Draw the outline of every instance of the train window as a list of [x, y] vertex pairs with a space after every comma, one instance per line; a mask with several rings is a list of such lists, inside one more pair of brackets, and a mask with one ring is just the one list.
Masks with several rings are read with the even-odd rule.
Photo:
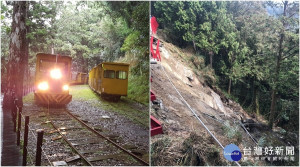
[[115, 78], [115, 71], [111, 70], [104, 70], [104, 78]]
[[58, 68], [63, 70], [63, 73], [67, 73], [68, 69], [67, 66], [68, 68], [68, 64], [64, 62], [59, 62], [55, 63], [55, 61], [44, 60], [40, 60], [40, 64], [39, 69], [40, 72], [47, 72], [54, 68], [56, 66]]
[[117, 71], [116, 75], [117, 77], [117, 79], [127, 79], [127, 72], [125, 71]]

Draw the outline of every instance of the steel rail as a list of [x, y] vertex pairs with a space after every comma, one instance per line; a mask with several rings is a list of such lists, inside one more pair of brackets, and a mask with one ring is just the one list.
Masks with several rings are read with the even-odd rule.
[[144, 165], [149, 166], [149, 163], [148, 163], [142, 159], [138, 157], [134, 154], [124, 148], [110, 139], [101, 134], [93, 128], [88, 125], [74, 115], [70, 112], [67, 110], [65, 110], [68, 114], [74, 118], [80, 123], [90, 130], [95, 134], [103, 138], [108, 141], [116, 147], [120, 149], [128, 154], [138, 161]]
[[65, 135], [62, 134], [58, 127], [54, 124], [52, 120], [50, 122], [52, 125], [57, 131], [68, 144], [71, 148], [75, 150], [80, 157], [85, 161], [86, 161], [87, 164], [91, 166], [93, 166], [91, 162], [90, 161], [86, 159], [86, 157], [77, 150], [72, 144], [65, 136]]

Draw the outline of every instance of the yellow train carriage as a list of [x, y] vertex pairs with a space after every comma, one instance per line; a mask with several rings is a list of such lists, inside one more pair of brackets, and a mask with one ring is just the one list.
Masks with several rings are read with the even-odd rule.
[[77, 74], [76, 78], [77, 82], [79, 82], [81, 84], [87, 84], [88, 82], [88, 74], [87, 73], [83, 73], [81, 72]]
[[74, 85], [87, 84], [88, 82], [88, 74], [86, 73], [78, 72], [76, 75], [75, 79], [71, 81], [70, 85]]
[[72, 58], [68, 56], [61, 56], [50, 54], [38, 53], [36, 57], [36, 65], [35, 84], [36, 90], [35, 88], [34, 97], [36, 103], [41, 104], [48, 104], [63, 105], [68, 104], [72, 100], [72, 96], [69, 93], [69, 85], [71, 77], [71, 66]]
[[89, 84], [91, 88], [95, 88], [96, 78], [95, 80], [95, 75], [96, 67], [95, 67], [90, 71], [89, 76]]
[[98, 65], [91, 70], [89, 74], [89, 86], [103, 97], [115, 100], [119, 100], [121, 96], [127, 96], [128, 82], [128, 78], [129, 64], [121, 63], [105, 62]]

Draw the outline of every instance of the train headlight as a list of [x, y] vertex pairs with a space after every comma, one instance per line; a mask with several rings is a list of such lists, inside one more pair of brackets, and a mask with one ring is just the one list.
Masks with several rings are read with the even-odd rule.
[[50, 71], [50, 74], [51, 78], [56, 79], [60, 79], [62, 76], [62, 74], [60, 70], [58, 69], [54, 69]]
[[69, 90], [69, 86], [67, 85], [63, 85], [63, 90], [65, 91]]
[[50, 87], [49, 86], [47, 82], [42, 82], [38, 84], [38, 89], [41, 90], [46, 90]]

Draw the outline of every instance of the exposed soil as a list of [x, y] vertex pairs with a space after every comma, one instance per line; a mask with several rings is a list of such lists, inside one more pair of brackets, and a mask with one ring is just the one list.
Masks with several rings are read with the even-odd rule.
[[[256, 145], [249, 136], [241, 127], [239, 123], [241, 115], [245, 119], [253, 119], [243, 109], [238, 103], [226, 98], [221, 92], [211, 88], [204, 83], [204, 79], [196, 75], [188, 62], [191, 53], [180, 49], [169, 43], [162, 40], [163, 44], [160, 48], [162, 61], [155, 64], [151, 64], [151, 74], [152, 78], [151, 89], [155, 94], [158, 102], [162, 102], [158, 105], [152, 105], [151, 114], [159, 120], [162, 124], [164, 134], [158, 135], [151, 137], [151, 161], [152, 165], [236, 165], [231, 163], [224, 158], [222, 149], [212, 138], [203, 127], [184, 103], [164, 73], [164, 69], [172, 82], [187, 102], [196, 112], [199, 117], [222, 144], [224, 147], [229, 144], [233, 143], [239, 146], [243, 154], [243, 148], [248, 147], [254, 148]], [[260, 117], [254, 120], [257, 124], [251, 128], [251, 134], [258, 142], [260, 138], [273, 141], [267, 144], [274, 146], [284, 146], [288, 144], [283, 141], [283, 135], [268, 129], [263, 119]], [[266, 165], [265, 161], [256, 162], [250, 155], [247, 161], [241, 161], [242, 165], [252, 164], [259, 165]], [[209, 157], [203, 155], [210, 153], [216, 156]], [[200, 156], [192, 156], [193, 153]], [[230, 132], [234, 132], [232, 136]], [[211, 149], [202, 148], [207, 147]], [[197, 141], [198, 138], [201, 142]]]

